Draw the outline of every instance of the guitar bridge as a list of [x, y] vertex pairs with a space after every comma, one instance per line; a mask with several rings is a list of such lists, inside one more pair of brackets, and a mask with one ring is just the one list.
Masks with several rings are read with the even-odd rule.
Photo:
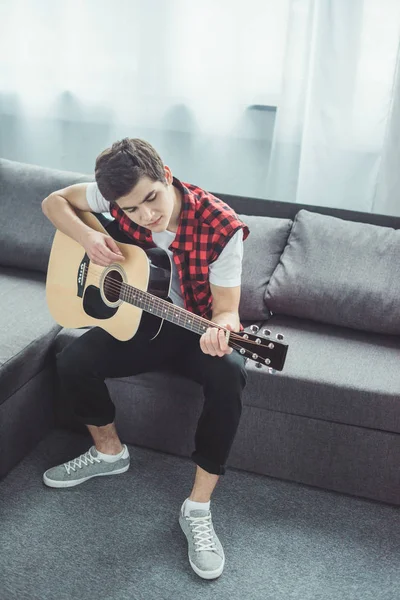
[[77, 296], [81, 298], [83, 297], [87, 276], [89, 265], [90, 260], [87, 254], [85, 253], [84, 257], [79, 266], [77, 274]]

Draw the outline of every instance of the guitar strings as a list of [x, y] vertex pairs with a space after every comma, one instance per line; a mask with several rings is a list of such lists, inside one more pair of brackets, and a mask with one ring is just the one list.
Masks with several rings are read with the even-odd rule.
[[[105, 283], [105, 289], [111, 291], [115, 293], [119, 293], [122, 287], [122, 283], [112, 278], [113, 277], [108, 277]], [[238, 335], [234, 332], [228, 330], [220, 325], [207, 320], [197, 315], [193, 315], [198, 319], [209, 326], [211, 324], [220, 329], [225, 331], [229, 331], [230, 335], [230, 339], [235, 339], [239, 341], [243, 340], [242, 336]], [[158, 308], [162, 308], [163, 302], [167, 302], [166, 301], [155, 296], [151, 295], [154, 299], [154, 303]], [[259, 344], [253, 340], [245, 339], [246, 343], [259, 347]], [[177, 307], [182, 311], [188, 312], [188, 315], [193, 316], [189, 311], [186, 311], [180, 307]], [[100, 278], [94, 282], [96, 283], [100, 283]], [[138, 289], [139, 293], [143, 291]]]
[[[105, 282], [105, 289], [117, 293], [121, 292], [123, 282], [118, 281], [110, 276]], [[201, 321], [209, 326], [214, 325], [219, 329], [230, 332], [229, 338], [241, 341], [244, 339], [242, 337], [218, 324], [212, 322], [197, 315], [194, 315]], [[89, 265], [89, 268], [85, 263], [84, 273], [85, 277], [89, 269], [94, 272], [96, 278], [95, 283], [99, 284], [100, 282], [102, 271], [97, 268], [93, 268], [93, 264]], [[154, 299], [154, 303], [158, 308], [162, 308], [162, 303], [167, 301], [163, 299], [160, 299], [156, 296], [151, 295]], [[253, 340], [247, 339], [245, 343], [251, 344], [258, 347], [260, 345]], [[180, 310], [179, 312], [183, 311], [188, 312], [192, 316], [194, 316], [190, 312], [178, 307]], [[137, 291], [143, 292], [143, 290], [139, 290]]]

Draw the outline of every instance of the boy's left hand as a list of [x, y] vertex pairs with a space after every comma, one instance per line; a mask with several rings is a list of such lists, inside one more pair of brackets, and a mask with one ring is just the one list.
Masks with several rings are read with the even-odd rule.
[[[233, 350], [231, 347], [229, 347], [226, 341], [226, 333], [222, 329], [218, 329], [215, 327], [211, 327], [200, 337], [200, 346], [203, 353], [221, 357], [227, 354], [231, 354]], [[232, 325], [228, 324], [220, 325], [230, 331], [233, 331]]]

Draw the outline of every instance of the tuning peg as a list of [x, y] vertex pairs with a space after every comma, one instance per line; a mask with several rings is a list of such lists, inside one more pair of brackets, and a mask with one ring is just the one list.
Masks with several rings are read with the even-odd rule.
[[265, 328], [262, 331], [262, 335], [267, 337], [271, 335], [271, 331], [269, 329]]
[[254, 324], [250, 326], [250, 331], [254, 334], [256, 334], [259, 330], [259, 326], [255, 324]]
[[284, 339], [284, 335], [280, 333], [279, 333], [277, 334], [276, 335], [276, 339], [282, 341]]
[[271, 360], [267, 358], [268, 359], [265, 359], [266, 366], [267, 364], [268, 366], [271, 362]]
[[272, 368], [269, 367], [268, 370], [271, 375], [272, 373], [272, 375], [276, 373], [276, 370]]
[[262, 368], [263, 365], [259, 362], [256, 362], [255, 365], [255, 367], [260, 368]]

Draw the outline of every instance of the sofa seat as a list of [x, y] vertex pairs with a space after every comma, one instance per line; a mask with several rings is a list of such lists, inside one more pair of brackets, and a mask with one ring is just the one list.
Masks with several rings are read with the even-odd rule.
[[[272, 337], [281, 332], [290, 346], [283, 371], [271, 375], [266, 367], [259, 369], [252, 360], [247, 362], [248, 380], [243, 399], [244, 405], [301, 416], [386, 431], [400, 433], [399, 391], [400, 387], [400, 342], [399, 337], [367, 333], [291, 317], [274, 315], [269, 321], [254, 321], [259, 327], [271, 329]], [[202, 397], [199, 385], [173, 374], [153, 372], [132, 377], [109, 380], [108, 385], [119, 397], [118, 391], [124, 389], [123, 395], [157, 398], [173, 395]], [[74, 338], [83, 334], [87, 330], [64, 330], [58, 334], [55, 347], [57, 353]], [[245, 330], [253, 323], [244, 322]], [[168, 386], [164, 383], [167, 376]]]
[[347, 328], [319, 323], [294, 317], [274, 315], [268, 322], [256, 322], [261, 328], [265, 327], [271, 330], [273, 336], [282, 332], [289, 347], [284, 370], [266, 379], [265, 369], [257, 369], [250, 360], [247, 365], [249, 374], [245, 403], [265, 409], [334, 422], [400, 433], [400, 337], [358, 331]]
[[0, 340], [0, 405], [4, 402], [28, 381], [42, 370], [49, 356], [49, 349], [61, 327], [55, 323], [46, 307], [45, 292], [45, 275], [42, 273], [1, 267], [0, 272], [0, 328], [2, 332]]
[[0, 267], [0, 329], [2, 333], [0, 340], [0, 477], [4, 475], [23, 458], [46, 433], [54, 423], [54, 380], [53, 357], [51, 346], [61, 327], [55, 324], [46, 307], [45, 292], [45, 275], [38, 272]]

